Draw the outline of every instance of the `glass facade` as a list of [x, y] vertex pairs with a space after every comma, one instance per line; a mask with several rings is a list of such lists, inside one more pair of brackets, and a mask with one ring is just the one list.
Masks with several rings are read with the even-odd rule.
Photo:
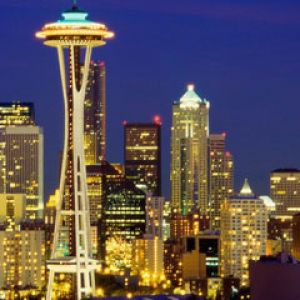
[[126, 179], [131, 181], [136, 185], [141, 186], [145, 186], [147, 190], [155, 196], [161, 196], [161, 125], [159, 121], [153, 124], [124, 124], [124, 141], [125, 149], [124, 153], [125, 157], [125, 173]]

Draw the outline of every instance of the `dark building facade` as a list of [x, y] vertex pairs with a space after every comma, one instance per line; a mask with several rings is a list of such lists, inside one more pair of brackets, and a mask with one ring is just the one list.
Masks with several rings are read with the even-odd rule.
[[161, 196], [161, 123], [159, 117], [154, 117], [154, 123], [134, 123], [130, 124], [124, 121], [124, 145], [125, 175], [126, 179], [133, 182], [136, 185], [145, 186], [148, 191], [152, 192], [153, 196]]
[[[220, 276], [220, 239], [218, 235], [214, 234], [201, 234], [196, 236], [188, 236], [183, 239], [184, 251], [185, 254], [191, 254], [195, 252], [202, 254], [205, 259], [205, 274], [203, 274], [205, 278], [211, 278]], [[194, 259], [192, 255], [190, 255], [190, 259]]]
[[298, 260], [300, 260], [300, 213], [298, 213], [293, 216], [292, 225], [292, 255]]
[[100, 163], [100, 161], [105, 159], [106, 147], [106, 70], [104, 62], [91, 62], [90, 67], [88, 85], [87, 85], [85, 102], [84, 119], [84, 132], [85, 154], [86, 165], [92, 165]]
[[250, 279], [251, 299], [256, 300], [265, 300], [300, 299], [299, 281], [300, 273], [300, 264], [292, 257], [285, 253], [281, 253], [275, 257], [263, 257], [258, 261], [250, 261], [249, 267]]
[[141, 238], [145, 232], [145, 222], [146, 218], [145, 211], [146, 197], [144, 192], [135, 187], [135, 186], [131, 181], [121, 180], [119, 181], [111, 182], [107, 184], [104, 208], [104, 215], [106, 236], [118, 237], [125, 240], [131, 240]]
[[233, 178], [233, 159], [232, 154], [225, 149], [226, 134], [225, 133], [221, 134], [211, 134], [209, 137], [209, 199], [211, 229], [215, 230], [220, 228], [220, 209], [222, 201], [230, 198], [233, 194], [234, 189]]

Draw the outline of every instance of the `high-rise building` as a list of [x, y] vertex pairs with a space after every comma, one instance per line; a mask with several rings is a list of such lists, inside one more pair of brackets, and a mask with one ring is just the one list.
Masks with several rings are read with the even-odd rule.
[[300, 170], [296, 169], [276, 169], [271, 172], [270, 177], [270, 196], [274, 201], [276, 205], [276, 209], [273, 215], [280, 218], [291, 218], [295, 213], [300, 212]]
[[31, 286], [40, 291], [44, 288], [45, 282], [45, 233], [43, 229], [36, 226], [27, 227], [24, 223], [19, 231], [8, 231], [0, 229], [0, 249], [1, 253], [0, 258], [0, 289], [4, 289], [13, 290], [17, 288], [22, 289], [27, 289]]
[[0, 194], [0, 224], [4, 224], [6, 232], [7, 231], [13, 231], [17, 230], [21, 222], [25, 217], [26, 203], [26, 195], [22, 194]]
[[145, 124], [141, 123], [137, 124], [130, 124], [125, 121], [124, 124], [124, 145], [125, 175], [126, 179], [131, 181], [138, 186], [145, 186], [147, 190], [155, 196], [161, 196], [161, 123], [160, 118], [156, 116], [153, 124]]
[[103, 260], [105, 256], [105, 241], [106, 237], [105, 230], [106, 224], [105, 219], [104, 208], [105, 210], [106, 190], [110, 183], [111, 182], [118, 181], [118, 179], [122, 178], [121, 174], [106, 161], [102, 160], [100, 164], [94, 165], [89, 165], [86, 167], [87, 175], [87, 181], [88, 195], [90, 210], [91, 237], [92, 243], [92, 251], [93, 255]]
[[6, 289], [8, 293], [14, 293], [18, 289], [28, 290], [30, 285], [33, 289], [41, 291], [45, 283], [45, 234], [43, 220], [38, 220], [24, 221], [26, 214], [26, 198], [24, 194], [1, 194], [0, 197], [0, 281], [0, 290]]
[[256, 197], [250, 187], [246, 179], [239, 194], [223, 202], [221, 206], [221, 259], [222, 275], [227, 276], [232, 275], [240, 279], [243, 286], [247, 286], [249, 282], [249, 260], [258, 260], [261, 255], [265, 255], [266, 251], [267, 229], [267, 222], [268, 214], [267, 209], [262, 199]]
[[44, 202], [43, 197], [43, 132], [41, 128], [36, 126], [6, 126], [0, 130], [0, 142], [1, 148], [0, 152], [1, 162], [1, 185], [0, 187], [1, 193], [16, 194], [26, 194], [26, 218], [31, 219], [42, 219], [43, 215]]
[[196, 209], [199, 214], [207, 214], [208, 204], [208, 146], [209, 124], [209, 101], [202, 99], [195, 93], [193, 85], [188, 85], [186, 92], [179, 101], [173, 104], [173, 118], [171, 138], [171, 171], [170, 175], [171, 181], [171, 198], [172, 208], [183, 214], [187, 214]]
[[[96, 62], [92, 61], [90, 67], [84, 107], [84, 137], [85, 159], [86, 165], [94, 165], [100, 163], [100, 161], [105, 159], [106, 154], [106, 82], [106, 70], [104, 62]], [[84, 70], [83, 66], [81, 70]]]
[[4, 103], [0, 103], [0, 127], [8, 126], [31, 125], [35, 125], [35, 115], [34, 104], [30, 102], [6, 102]]
[[124, 240], [134, 240], [142, 237], [145, 232], [146, 222], [145, 206], [146, 200], [146, 196], [144, 192], [135, 187], [134, 183], [124, 180], [110, 185], [106, 191], [106, 197], [104, 209], [104, 219], [106, 223], [106, 235], [112, 237], [118, 237]]
[[[86, 171], [84, 145], [84, 102], [86, 95], [92, 49], [104, 45], [107, 39], [113, 37], [113, 33], [103, 24], [92, 22], [88, 19], [88, 13], [78, 8], [75, 1], [72, 8], [62, 13], [62, 19], [56, 22], [45, 25], [35, 36], [44, 40], [44, 44], [56, 48], [58, 55], [65, 109], [65, 125], [64, 148], [61, 168], [59, 201], [57, 207], [53, 248], [51, 258], [48, 262], [49, 276], [46, 299], [50, 300], [54, 296], [52, 292], [54, 287], [55, 275], [66, 272], [70, 274], [72, 284], [70, 298], [79, 300], [95, 294], [95, 270], [98, 262], [92, 258], [92, 250], [90, 236], [90, 218], [89, 203], [87, 194]], [[84, 61], [83, 66], [80, 73], [80, 60], [82, 56]], [[65, 63], [65, 49], [69, 59]]]
[[220, 225], [220, 206], [221, 202], [227, 199], [233, 195], [234, 188], [233, 179], [234, 179], [233, 172], [233, 159], [231, 153], [225, 150], [225, 144], [226, 134], [225, 133], [221, 134], [211, 134], [209, 137], [209, 173], [210, 177], [209, 180], [210, 184], [209, 201], [210, 215], [211, 229], [219, 229]]

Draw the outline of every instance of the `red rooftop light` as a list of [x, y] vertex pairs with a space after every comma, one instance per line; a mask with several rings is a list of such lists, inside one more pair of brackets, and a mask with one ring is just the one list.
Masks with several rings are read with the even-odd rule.
[[153, 118], [153, 122], [158, 125], [161, 125], [162, 124], [161, 117], [159, 115], [155, 115]]

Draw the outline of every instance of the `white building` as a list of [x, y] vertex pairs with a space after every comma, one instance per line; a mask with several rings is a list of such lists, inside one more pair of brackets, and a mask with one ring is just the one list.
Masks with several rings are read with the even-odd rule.
[[25, 204], [26, 198], [24, 194], [0, 194], [0, 282], [0, 289], [13, 291], [17, 286], [27, 290], [30, 285], [33, 289], [41, 290], [45, 284], [45, 232], [43, 222], [33, 221], [24, 222], [25, 214]]
[[243, 286], [247, 286], [249, 282], [249, 260], [258, 260], [261, 255], [265, 255], [266, 251], [267, 229], [267, 224], [268, 212], [263, 200], [256, 197], [250, 187], [246, 179], [245, 182], [239, 194], [236, 196], [224, 201], [221, 208], [221, 257], [222, 275], [225, 276], [232, 275], [241, 279], [241, 283]]
[[19, 231], [10, 231], [0, 230], [0, 289], [6, 288], [7, 289], [12, 289], [17, 286], [25, 288], [26, 287], [31, 286], [41, 291], [45, 284], [45, 231], [32, 228], [32, 229], [27, 228]]

